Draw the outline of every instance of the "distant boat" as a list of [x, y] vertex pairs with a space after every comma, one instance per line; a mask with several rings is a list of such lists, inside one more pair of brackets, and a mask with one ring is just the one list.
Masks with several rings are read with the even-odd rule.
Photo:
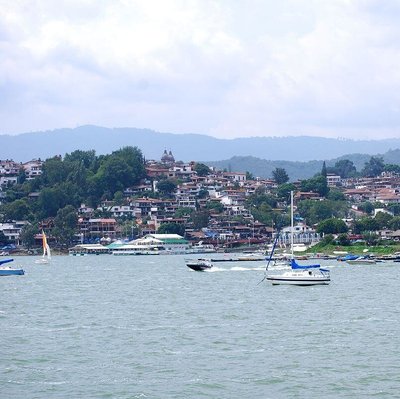
[[355, 259], [350, 259], [345, 261], [349, 264], [375, 264], [378, 262], [374, 259], [369, 257], [358, 257]]
[[195, 245], [194, 245], [188, 249], [187, 249], [185, 253], [189, 254], [194, 253], [192, 254], [199, 253], [212, 253], [216, 252], [216, 250], [214, 246], [210, 244], [205, 244], [201, 241], [199, 241], [199, 243]]
[[5, 260], [0, 260], [0, 276], [19, 275], [24, 275], [24, 270], [20, 268], [20, 269], [13, 268], [9, 266], [4, 266], [5, 264], [13, 261], [15, 259], [3, 259]]
[[320, 285], [326, 285], [330, 283], [330, 271], [327, 269], [322, 269], [319, 264], [313, 265], [300, 265], [295, 261], [293, 253], [293, 233], [294, 229], [293, 222], [293, 191], [291, 191], [291, 251], [290, 270], [279, 273], [268, 273], [268, 266], [272, 259], [273, 253], [274, 250], [278, 241], [279, 231], [278, 232], [266, 268], [266, 279], [272, 283], [272, 285], [278, 285], [282, 284], [303, 286]]
[[337, 261], [344, 261], [348, 262], [350, 260], [355, 260], [359, 258], [359, 255], [349, 254], [345, 254], [347, 255], [339, 257], [338, 256]]
[[263, 261], [265, 260], [265, 256], [259, 253], [250, 253], [250, 254], [239, 256], [238, 256], [237, 260], [240, 261]]
[[188, 267], [193, 270], [198, 271], [204, 271], [212, 268], [213, 266], [211, 262], [209, 260], [205, 259], [200, 259], [194, 260], [190, 259], [186, 259], [185, 262], [187, 267]]
[[50, 248], [47, 242], [47, 238], [43, 230], [42, 231], [42, 240], [43, 254], [41, 258], [36, 260], [35, 261], [36, 264], [47, 264], [50, 262], [51, 258], [51, 253]]

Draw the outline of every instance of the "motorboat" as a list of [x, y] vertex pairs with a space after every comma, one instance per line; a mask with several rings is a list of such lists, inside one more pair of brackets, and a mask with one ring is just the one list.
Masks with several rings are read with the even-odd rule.
[[213, 266], [211, 262], [209, 260], [205, 259], [186, 259], [185, 262], [187, 267], [188, 267], [193, 270], [198, 271], [203, 271], [211, 269]]
[[24, 275], [24, 271], [21, 267], [20, 269], [13, 268], [10, 266], [5, 266], [6, 263], [9, 263], [13, 261], [15, 259], [3, 259], [5, 260], [0, 260], [0, 276], [19, 275]]

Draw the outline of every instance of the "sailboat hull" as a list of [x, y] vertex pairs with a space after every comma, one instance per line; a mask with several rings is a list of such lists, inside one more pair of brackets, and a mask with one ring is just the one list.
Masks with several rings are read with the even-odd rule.
[[47, 264], [49, 263], [48, 259], [44, 258], [39, 259], [35, 260], [35, 264]]
[[302, 270], [293, 270], [287, 271], [282, 274], [271, 274], [267, 276], [267, 280], [271, 282], [274, 285], [282, 284], [291, 285], [309, 286], [314, 285], [326, 285], [330, 283], [330, 273], [326, 270], [321, 272], [321, 269], [313, 270], [307, 269]]
[[18, 269], [4, 268], [0, 268], [0, 276], [18, 275], [24, 275], [24, 270], [22, 269]]
[[298, 279], [294, 278], [274, 277], [270, 277], [272, 276], [268, 277], [266, 279], [272, 283], [272, 285], [292, 285], [303, 286], [322, 285], [326, 285], [330, 283], [330, 278], [310, 279], [305, 279], [300, 278]]

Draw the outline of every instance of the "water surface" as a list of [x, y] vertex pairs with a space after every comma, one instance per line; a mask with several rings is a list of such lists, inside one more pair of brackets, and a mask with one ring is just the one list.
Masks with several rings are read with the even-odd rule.
[[263, 263], [250, 262], [234, 263], [220, 263], [210, 272], [193, 272], [184, 265], [184, 256], [156, 256], [118, 257], [104, 255], [81, 257], [58, 256], [53, 258], [51, 265], [36, 265], [32, 257], [18, 257], [14, 263], [24, 267], [26, 276], [0, 277], [0, 398], [8, 398], [263, 398], [389, 398], [400, 397], [400, 334], [398, 264], [390, 263], [357, 266], [324, 261], [324, 265], [330, 265], [332, 282], [329, 286], [304, 287], [272, 286], [265, 282], [258, 284], [263, 276]]

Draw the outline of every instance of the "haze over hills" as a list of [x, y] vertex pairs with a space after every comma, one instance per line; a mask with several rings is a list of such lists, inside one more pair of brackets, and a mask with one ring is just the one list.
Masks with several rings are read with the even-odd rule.
[[[291, 181], [309, 178], [320, 172], [324, 161], [320, 160], [306, 161], [307, 162], [278, 160], [275, 161], [262, 159], [250, 156], [235, 156], [229, 159], [220, 161], [204, 162], [209, 166], [213, 166], [220, 170], [228, 170], [239, 172], [251, 172], [255, 177], [272, 178], [272, 172], [277, 168], [284, 168], [286, 171]], [[372, 155], [366, 154], [348, 154], [337, 158], [326, 160], [326, 166], [334, 166], [337, 161], [341, 159], [347, 159], [353, 162], [358, 171], [361, 171], [365, 163], [369, 161]], [[390, 164], [396, 164], [400, 165], [400, 150], [393, 150], [382, 154], [375, 154], [373, 156], [382, 157], [385, 163]]]
[[306, 162], [315, 160], [319, 161], [335, 159], [346, 154], [354, 153], [374, 155], [380, 153], [384, 153], [392, 149], [400, 148], [400, 139], [370, 140], [348, 140], [306, 136], [292, 137], [257, 137], [230, 139], [220, 139], [209, 136], [196, 134], [182, 134], [162, 133], [147, 129], [127, 128], [110, 128], [88, 125], [70, 129], [58, 129], [51, 131], [31, 132], [18, 135], [0, 135], [0, 159], [10, 158], [19, 161], [27, 161], [33, 158], [45, 159], [58, 154], [63, 155], [77, 149], [86, 150], [94, 149], [97, 154], [106, 154], [125, 146], [131, 145], [140, 148], [147, 159], [159, 159], [165, 149], [171, 150], [176, 160], [188, 161], [193, 160], [212, 161], [237, 157], [245, 157], [249, 156], [276, 161]]

